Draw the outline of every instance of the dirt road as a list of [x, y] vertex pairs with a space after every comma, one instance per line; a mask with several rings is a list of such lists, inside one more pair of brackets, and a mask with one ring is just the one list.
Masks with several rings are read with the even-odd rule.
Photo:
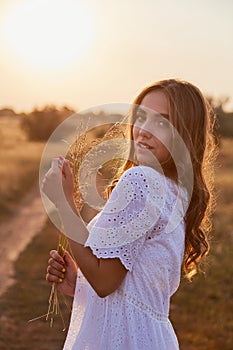
[[17, 259], [19, 255], [25, 248], [36, 234], [39, 233], [45, 223], [47, 216], [42, 204], [39, 191], [38, 184], [36, 184], [17, 206], [14, 214], [11, 219], [1, 224], [0, 227], [0, 268], [3, 273], [1, 275], [0, 292], [0, 296], [6, 291], [8, 287], [14, 283], [14, 263]]

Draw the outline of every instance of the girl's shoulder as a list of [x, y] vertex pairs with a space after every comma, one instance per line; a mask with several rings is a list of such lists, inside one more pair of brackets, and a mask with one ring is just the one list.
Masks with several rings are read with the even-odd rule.
[[149, 188], [154, 187], [158, 189], [162, 187], [166, 187], [167, 188], [169, 184], [169, 188], [176, 187], [176, 186], [175, 182], [168, 178], [157, 170], [151, 167], [138, 165], [131, 168], [125, 171], [121, 177], [119, 182], [124, 181], [137, 181], [146, 183], [149, 187]]
[[170, 178], [166, 177], [163, 173], [151, 167], [143, 165], [138, 165], [126, 170], [120, 178], [124, 180], [135, 179], [137, 178], [154, 185], [161, 186], [165, 186], [168, 191], [171, 191], [175, 193], [180, 192], [185, 193], [185, 196], [187, 196], [187, 190], [179, 180], [179, 184]]
[[165, 176], [155, 169], [151, 167], [142, 165], [138, 165], [128, 169], [123, 173], [122, 178], [137, 177], [141, 177], [145, 178], [147, 177], [157, 179], [165, 180], [166, 178]]
[[117, 199], [124, 202], [125, 197], [127, 201], [132, 199], [132, 205], [135, 206], [136, 204], [143, 205], [150, 203], [151, 206], [156, 207], [159, 205], [162, 205], [161, 200], [164, 203], [168, 194], [170, 191], [169, 186], [168, 188], [166, 177], [161, 174], [153, 168], [146, 166], [134, 166], [124, 172], [115, 188], [115, 192], [113, 192], [113, 199]]
[[130, 185], [125, 187], [130, 187], [131, 190], [136, 190], [138, 189], [143, 190], [143, 193], [147, 193], [152, 200], [156, 202], [155, 204], [160, 204], [161, 199], [165, 205], [165, 201], [172, 208], [175, 202], [176, 205], [182, 203], [182, 208], [185, 208], [185, 212], [186, 211], [190, 201], [187, 189], [180, 183], [177, 183], [163, 174], [157, 170], [151, 167], [142, 165], [144, 166], [136, 166], [131, 168], [124, 172], [119, 182], [122, 180], [122, 184], [119, 183], [119, 189], [123, 188], [125, 183]]

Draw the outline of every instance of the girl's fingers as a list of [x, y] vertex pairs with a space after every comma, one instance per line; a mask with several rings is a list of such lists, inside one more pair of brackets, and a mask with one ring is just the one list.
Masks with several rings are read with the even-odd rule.
[[63, 273], [63, 270], [58, 270], [49, 265], [47, 268], [47, 274], [51, 275], [52, 276], [58, 277], [59, 278], [64, 279], [65, 275], [65, 270]]
[[72, 176], [72, 173], [70, 168], [69, 161], [67, 160], [65, 160], [63, 164], [63, 168], [62, 168], [65, 175], [68, 176]]
[[65, 178], [66, 176], [64, 168], [64, 162], [66, 161], [64, 157], [63, 156], [59, 156], [59, 160], [58, 165], [61, 170], [63, 175], [64, 175]]
[[51, 250], [50, 252], [50, 256], [58, 263], [63, 265], [65, 264], [64, 260], [60, 254], [55, 250]]
[[51, 250], [50, 253], [51, 258], [49, 259], [48, 264], [46, 276], [46, 279], [49, 284], [58, 283], [58, 284], [63, 282], [63, 280], [65, 277], [66, 268], [65, 267], [65, 262], [63, 258], [58, 252], [57, 250]]
[[49, 259], [48, 264], [47, 270], [46, 279], [49, 284], [56, 283], [62, 283], [64, 278], [65, 278], [66, 267], [66, 264], [63, 258], [58, 252], [57, 250], [51, 250], [50, 253], [51, 258]]
[[52, 284], [53, 283], [62, 283], [63, 279], [58, 277], [59, 276], [50, 275], [52, 274], [47, 273], [46, 275], [46, 279], [48, 283]]
[[70, 254], [66, 251], [64, 254], [64, 257], [63, 258], [65, 262], [65, 265], [68, 266], [75, 264], [73, 259]]
[[56, 261], [55, 259], [51, 258], [48, 260], [48, 265], [59, 271], [66, 272], [64, 271], [65, 269], [64, 264], [62, 264]]
[[65, 159], [64, 157], [60, 155], [58, 158], [58, 166], [61, 167], [62, 167]]

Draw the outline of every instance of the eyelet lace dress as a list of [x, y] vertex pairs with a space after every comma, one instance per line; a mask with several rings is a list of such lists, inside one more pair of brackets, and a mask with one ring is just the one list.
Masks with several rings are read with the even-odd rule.
[[169, 312], [170, 298], [178, 288], [180, 281], [180, 274], [184, 251], [184, 215], [188, 205], [187, 194], [183, 187], [177, 185], [152, 168], [145, 166], [136, 166], [126, 171], [121, 178], [102, 211], [89, 223], [88, 227], [90, 234], [84, 246], [90, 247], [95, 255], [99, 258], [119, 258], [128, 271], [120, 287], [111, 294], [101, 299], [85, 279], [80, 270], [78, 273], [69, 330], [63, 350], [155, 350], [174, 350], [179, 349], [177, 338], [169, 319]]

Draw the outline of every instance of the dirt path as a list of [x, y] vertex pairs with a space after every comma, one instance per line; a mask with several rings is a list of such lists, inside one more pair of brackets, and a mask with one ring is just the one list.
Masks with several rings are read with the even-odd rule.
[[45, 223], [47, 216], [43, 207], [40, 196], [38, 185], [35, 185], [17, 206], [15, 213], [9, 221], [1, 223], [0, 228], [0, 268], [2, 272], [0, 287], [0, 296], [6, 291], [8, 287], [14, 283], [13, 273], [14, 275], [14, 263], [17, 259], [19, 255], [25, 248], [36, 234], [39, 233]]

